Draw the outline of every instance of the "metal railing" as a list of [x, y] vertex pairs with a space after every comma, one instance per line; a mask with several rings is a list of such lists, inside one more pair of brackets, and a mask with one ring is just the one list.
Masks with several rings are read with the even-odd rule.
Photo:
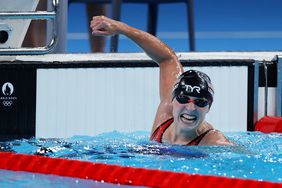
[[0, 12], [0, 20], [9, 19], [22, 19], [43, 20], [51, 20], [52, 22], [52, 37], [49, 43], [42, 47], [38, 47], [20, 48], [0, 48], [0, 55], [27, 55], [42, 54], [46, 54], [50, 52], [55, 46], [57, 42], [57, 28], [56, 26], [57, 12], [59, 4], [59, 0], [54, 0], [52, 1], [53, 11], [46, 11], [26, 12], [13, 11], [5, 12]]

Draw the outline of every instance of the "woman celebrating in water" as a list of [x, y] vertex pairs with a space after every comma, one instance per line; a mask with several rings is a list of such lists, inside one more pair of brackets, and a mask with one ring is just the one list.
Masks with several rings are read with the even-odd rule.
[[143, 49], [148, 56], [160, 66], [160, 103], [157, 110], [151, 133], [151, 140], [154, 140], [158, 142], [185, 145], [234, 145], [219, 131], [214, 129], [210, 124], [205, 121], [205, 117], [212, 105], [214, 92], [210, 78], [205, 73], [194, 70], [189, 70], [183, 73], [183, 68], [173, 50], [157, 38], [148, 33], [129, 26], [124, 23], [102, 16], [95, 16], [92, 20], [90, 26], [94, 35], [99, 36], [107, 36], [119, 34], [123, 34], [132, 40]]

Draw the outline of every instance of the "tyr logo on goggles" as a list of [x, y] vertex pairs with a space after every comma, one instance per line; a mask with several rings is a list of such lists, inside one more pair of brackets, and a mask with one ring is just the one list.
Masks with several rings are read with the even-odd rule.
[[178, 95], [177, 97], [176, 95], [176, 100], [181, 104], [185, 104], [191, 102], [198, 106], [199, 107], [204, 107], [208, 105], [209, 105], [209, 104], [208, 100], [202, 99], [192, 99], [189, 97], [185, 95]]

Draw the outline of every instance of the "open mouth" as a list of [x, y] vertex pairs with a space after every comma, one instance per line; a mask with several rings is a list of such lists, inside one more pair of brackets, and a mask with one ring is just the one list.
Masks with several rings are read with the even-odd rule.
[[180, 117], [182, 121], [190, 123], [196, 121], [197, 119], [197, 117], [193, 115], [183, 114], [182, 113]]

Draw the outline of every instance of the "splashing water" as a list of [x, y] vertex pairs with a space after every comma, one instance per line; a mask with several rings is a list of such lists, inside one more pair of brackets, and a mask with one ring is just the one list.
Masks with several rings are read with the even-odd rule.
[[277, 182], [282, 182], [281, 173], [282, 175], [282, 134], [266, 134], [255, 132], [225, 133], [225, 135], [231, 140], [237, 144], [236, 146], [192, 146], [166, 145], [148, 141], [149, 132], [122, 133], [114, 131], [115, 132], [104, 133], [93, 137], [85, 136], [77, 136], [66, 139], [28, 139], [16, 140], [9, 142], [2, 142], [0, 147], [2, 151], [10, 151], [18, 153], [42, 155], [53, 157], [57, 157], [110, 164], [115, 164], [134, 167], [148, 168], [200, 174], [204, 174], [231, 177], [244, 178]]

